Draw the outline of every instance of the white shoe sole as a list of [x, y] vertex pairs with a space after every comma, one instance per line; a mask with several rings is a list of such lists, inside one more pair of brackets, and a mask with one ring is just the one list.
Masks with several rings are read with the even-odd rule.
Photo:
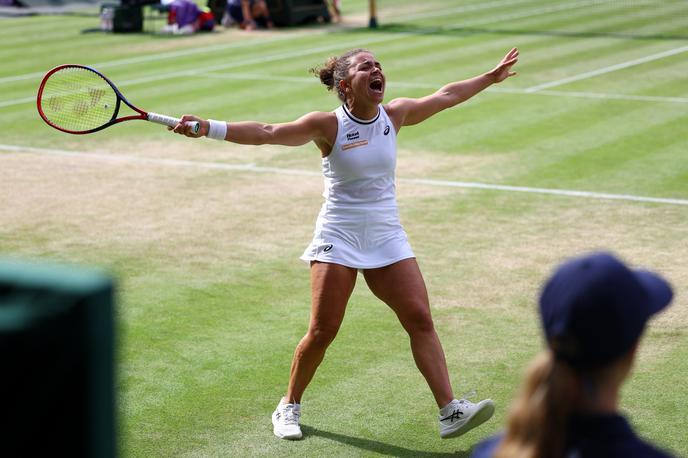
[[292, 434], [282, 434], [278, 431], [277, 426], [275, 423], [274, 418], [272, 422], [273, 424], [273, 432], [275, 436], [281, 439], [290, 440], [297, 440], [302, 438], [302, 433], [299, 429], [298, 433]]
[[491, 400], [487, 400], [479, 410], [470, 417], [466, 423], [457, 429], [445, 434], [440, 433], [441, 439], [455, 438], [460, 436], [489, 420], [495, 412], [495, 405]]
[[281, 435], [277, 430], [273, 429], [273, 432], [275, 436], [281, 439], [290, 440], [297, 440], [302, 438], [302, 433], [298, 433], [298, 435]]

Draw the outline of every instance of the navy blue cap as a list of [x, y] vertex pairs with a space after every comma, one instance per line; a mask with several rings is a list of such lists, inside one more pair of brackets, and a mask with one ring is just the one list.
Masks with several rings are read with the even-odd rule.
[[642, 270], [632, 270], [612, 254], [599, 252], [572, 259], [559, 266], [545, 284], [540, 297], [540, 312], [546, 339], [555, 356], [580, 369], [599, 367], [615, 360], [627, 353], [639, 339], [649, 318], [666, 307], [673, 297], [671, 286], [657, 274]]

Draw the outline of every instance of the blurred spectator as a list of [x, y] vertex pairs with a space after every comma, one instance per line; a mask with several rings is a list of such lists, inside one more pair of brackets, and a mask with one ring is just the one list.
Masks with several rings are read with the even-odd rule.
[[337, 23], [341, 21], [342, 18], [341, 13], [340, 4], [340, 0], [326, 0], [331, 19], [333, 23]]
[[670, 285], [659, 275], [643, 270], [632, 270], [615, 257], [607, 253], [595, 253], [568, 261], [560, 266], [546, 283], [540, 298], [540, 316], [548, 348], [531, 363], [523, 383], [520, 395], [512, 405], [505, 432], [478, 445], [472, 454], [473, 458], [565, 458], [667, 458], [667, 454], [637, 436], [626, 419], [617, 412], [621, 385], [629, 376], [646, 322], [670, 303], [673, 294]]
[[270, 18], [270, 13], [265, 0], [228, 0], [227, 5], [228, 20], [223, 23], [223, 25], [228, 25], [232, 23], [238, 24], [241, 29], [249, 31], [254, 30], [258, 27], [270, 29], [275, 26]]
[[171, 33], [180, 34], [191, 34], [200, 31], [213, 31], [215, 24], [215, 18], [208, 8], [199, 8], [196, 3], [190, 0], [174, 0], [169, 4], [168, 23], [164, 30]]

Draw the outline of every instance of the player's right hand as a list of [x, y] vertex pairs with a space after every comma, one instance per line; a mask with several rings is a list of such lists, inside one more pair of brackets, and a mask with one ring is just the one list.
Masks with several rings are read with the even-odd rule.
[[[194, 115], [183, 115], [177, 125], [173, 127], [167, 128], [173, 132], [193, 138], [198, 138], [207, 135], [209, 128], [209, 122]], [[192, 124], [197, 121], [200, 125], [198, 132], [193, 132]]]

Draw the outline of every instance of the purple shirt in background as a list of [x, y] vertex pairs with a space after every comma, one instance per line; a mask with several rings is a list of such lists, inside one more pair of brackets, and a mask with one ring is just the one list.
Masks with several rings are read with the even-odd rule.
[[170, 10], [175, 12], [175, 21], [178, 26], [181, 27], [191, 24], [197, 19], [200, 13], [200, 10], [196, 4], [190, 0], [174, 0], [170, 5]]

